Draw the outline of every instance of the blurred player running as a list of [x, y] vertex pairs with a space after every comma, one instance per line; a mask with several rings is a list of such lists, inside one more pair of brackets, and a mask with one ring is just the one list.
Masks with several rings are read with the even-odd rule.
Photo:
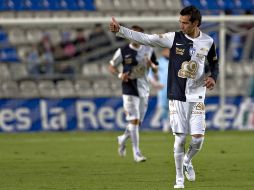
[[[126, 120], [129, 122], [123, 135], [118, 136], [118, 143], [119, 145], [118, 152], [120, 156], [126, 156], [126, 142], [129, 137], [131, 138], [133, 151], [134, 161], [139, 162], [146, 161], [146, 157], [142, 155], [139, 146], [139, 129], [146, 113], [148, 104], [149, 89], [148, 72], [150, 67], [155, 74], [157, 71], [157, 65], [155, 53], [151, 47], [145, 46], [135, 42], [131, 42], [131, 43], [124, 47], [117, 50], [114, 55], [110, 62], [109, 69], [111, 73], [117, 76], [122, 82], [123, 104], [124, 109], [126, 114]], [[143, 32], [142, 28], [138, 26], [133, 26], [132, 28], [134, 31]], [[123, 72], [119, 72], [118, 67], [121, 63], [123, 67]]]

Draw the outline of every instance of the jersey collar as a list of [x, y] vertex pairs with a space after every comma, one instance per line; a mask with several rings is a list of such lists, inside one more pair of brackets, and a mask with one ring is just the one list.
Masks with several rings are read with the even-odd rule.
[[142, 46], [141, 44], [139, 48], [134, 47], [132, 44], [129, 44], [129, 47], [132, 49], [136, 50], [136, 51], [141, 49], [142, 47]]
[[199, 36], [195, 38], [193, 38], [189, 37], [186, 33], [185, 36], [185, 37], [193, 41], [193, 40], [200, 39], [201, 39], [203, 34], [201, 30], [200, 31]]

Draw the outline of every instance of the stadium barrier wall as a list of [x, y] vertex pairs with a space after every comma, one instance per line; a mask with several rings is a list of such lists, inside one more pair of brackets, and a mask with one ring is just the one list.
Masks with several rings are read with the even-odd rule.
[[[122, 98], [90, 98], [46, 99], [0, 99], [0, 132], [26, 132], [49, 131], [65, 131], [76, 130], [87, 131], [110, 130], [112, 131], [124, 129], [126, 124], [124, 113], [122, 106]], [[226, 100], [225, 111], [221, 110], [219, 103], [219, 96], [214, 97], [208, 97], [206, 101], [206, 126], [208, 130], [226, 130], [237, 129], [241, 130], [248, 129], [254, 129], [254, 100], [250, 104], [251, 99], [246, 99], [242, 97], [227, 97]], [[151, 97], [149, 103], [148, 111], [142, 126], [142, 130], [161, 130], [161, 125], [159, 117], [156, 111], [156, 97]]]
[[[219, 100], [220, 109], [225, 109], [226, 103], [226, 85], [225, 81], [226, 75], [226, 54], [225, 50], [226, 46], [226, 24], [231, 23], [247, 23], [254, 22], [254, 15], [226, 15], [225, 16], [223, 12], [219, 15], [209, 16], [203, 16], [202, 19], [203, 22], [212, 23], [219, 23], [219, 42], [218, 46], [220, 47], [219, 56], [219, 62], [220, 78], [219, 76], [220, 102]], [[108, 25], [111, 20], [111, 16], [93, 16], [89, 17], [73, 17], [37, 18], [4, 18], [0, 19], [0, 25], [6, 27], [4, 26], [13, 27], [21, 26], [30, 27], [37, 27], [52, 26], [56, 27], [65, 26], [87, 26], [91, 24], [97, 23], [106, 24]], [[178, 23], [179, 19], [179, 16], [135, 16], [131, 17], [127, 16], [117, 16], [118, 22], [128, 24], [126, 23], [133, 24], [137, 23], [150, 24], [152, 23], [161, 24]], [[227, 126], [223, 126], [226, 121], [221, 122], [223, 128], [227, 128]], [[224, 114], [224, 112], [221, 113]]]

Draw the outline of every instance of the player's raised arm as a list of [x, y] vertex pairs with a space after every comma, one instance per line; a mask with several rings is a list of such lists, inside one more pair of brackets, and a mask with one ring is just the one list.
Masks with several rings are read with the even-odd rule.
[[109, 30], [112, 32], [116, 33], [117, 36], [120, 37], [128, 39], [144, 45], [146, 45], [154, 47], [171, 48], [171, 46], [172, 46], [175, 34], [174, 32], [171, 32], [163, 34], [151, 34], [153, 35], [143, 33], [141, 32], [134, 31], [120, 25], [119, 24], [115, 19], [113, 16], [110, 24], [109, 25]]
[[138, 32], [134, 31], [122, 26], [120, 26], [119, 33], [118, 31], [117, 36], [125, 38], [131, 40], [135, 41], [141, 44], [154, 47], [171, 48], [173, 43], [175, 33], [173, 32], [171, 32], [163, 34], [147, 34], [140, 32]]

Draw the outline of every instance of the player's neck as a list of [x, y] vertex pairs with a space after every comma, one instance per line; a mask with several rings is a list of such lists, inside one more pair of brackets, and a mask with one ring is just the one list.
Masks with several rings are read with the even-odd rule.
[[197, 38], [200, 34], [200, 32], [199, 28], [195, 28], [195, 29], [192, 33], [191, 32], [188, 36], [192, 38]]
[[130, 44], [135, 48], [137, 48], [137, 50], [140, 46], [140, 44], [134, 43]]

